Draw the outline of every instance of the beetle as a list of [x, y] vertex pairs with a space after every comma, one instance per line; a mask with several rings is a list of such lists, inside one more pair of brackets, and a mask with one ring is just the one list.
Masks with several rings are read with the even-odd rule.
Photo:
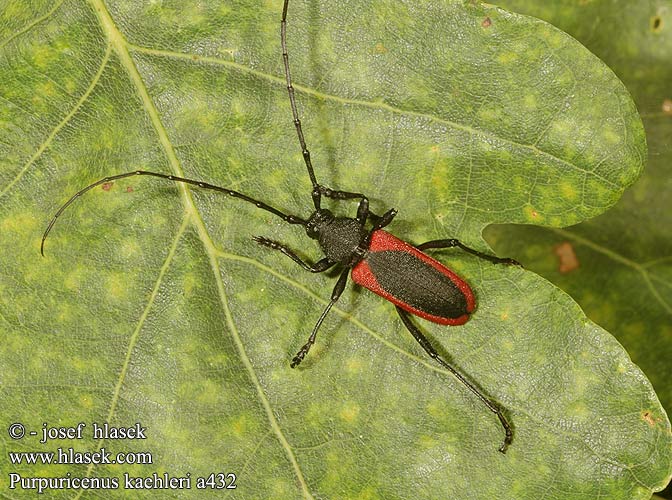
[[[342, 268], [327, 305], [319, 317], [306, 342], [292, 359], [290, 366], [294, 368], [300, 364], [314, 344], [320, 327], [331, 309], [341, 296], [350, 273], [353, 281], [393, 303], [403, 324], [430, 357], [450, 372], [475, 395], [492, 412], [498, 417], [505, 434], [504, 440], [498, 451], [505, 453], [513, 438], [512, 428], [500, 407], [485, 395], [470, 381], [442, 358], [427, 338], [413, 322], [411, 314], [440, 325], [461, 325], [467, 322], [476, 307], [475, 295], [467, 282], [443, 264], [426, 254], [428, 249], [458, 248], [481, 259], [497, 264], [520, 265], [514, 259], [493, 256], [470, 248], [454, 238], [434, 240], [414, 246], [383, 230], [397, 215], [396, 209], [389, 209], [380, 216], [369, 210], [369, 198], [361, 193], [335, 190], [320, 184], [317, 180], [297, 109], [295, 93], [291, 78], [286, 36], [288, 0], [284, 0], [280, 34], [286, 84], [294, 124], [305, 164], [312, 186], [311, 196], [315, 211], [307, 218], [288, 214], [261, 201], [234, 190], [201, 181], [151, 171], [139, 170], [106, 177], [78, 191], [60, 207], [48, 224], [41, 241], [40, 251], [43, 256], [46, 239], [61, 214], [80, 196], [97, 186], [132, 176], [148, 176], [216, 191], [243, 200], [279, 217], [288, 224], [302, 226], [308, 237], [318, 242], [325, 257], [313, 263], [306, 262], [287, 246], [279, 242], [260, 236], [252, 237], [257, 244], [281, 252], [306, 270], [315, 273], [324, 272], [334, 267]], [[356, 217], [340, 217], [322, 206], [322, 197], [338, 201], [353, 200], [358, 202]]]

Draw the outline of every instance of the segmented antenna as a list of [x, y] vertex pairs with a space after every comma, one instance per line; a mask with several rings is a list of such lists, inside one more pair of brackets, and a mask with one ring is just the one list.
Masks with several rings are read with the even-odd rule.
[[50, 221], [42, 237], [40, 251], [43, 257], [45, 241], [54, 225], [63, 212], [78, 198], [85, 193], [99, 185], [110, 182], [133, 176], [149, 176], [175, 182], [189, 184], [204, 189], [217, 191], [253, 204], [257, 207], [273, 214], [281, 218], [287, 223], [292, 224], [306, 225], [307, 221], [302, 218], [292, 215], [288, 215], [273, 207], [265, 203], [231, 189], [214, 185], [204, 182], [161, 173], [139, 170], [128, 172], [106, 177], [95, 182], [78, 191], [62, 205]]
[[[307, 148], [300, 121], [297, 109], [294, 91], [291, 81], [289, 62], [286, 39], [286, 19], [289, 0], [284, 0], [281, 24], [281, 39], [282, 51], [287, 87], [294, 123], [302, 151], [303, 158], [314, 189], [315, 190], [319, 188], [310, 157], [310, 153]], [[319, 209], [319, 197], [316, 202], [316, 209]]]

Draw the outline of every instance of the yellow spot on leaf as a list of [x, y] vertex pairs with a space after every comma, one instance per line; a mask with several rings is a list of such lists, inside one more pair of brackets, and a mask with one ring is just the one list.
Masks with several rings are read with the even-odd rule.
[[511, 352], [514, 351], [514, 350], [516, 346], [512, 341], [508, 340], [502, 340], [500, 344], [502, 350]]
[[361, 372], [361, 371], [363, 364], [360, 358], [352, 358], [347, 361], [346, 368], [346, 370], [351, 373], [357, 373]]
[[573, 132], [573, 128], [571, 123], [565, 120], [560, 120], [553, 123], [552, 128], [554, 134], [558, 136], [569, 136]]
[[77, 81], [73, 79], [67, 79], [64, 84], [65, 89], [70, 93], [74, 93], [77, 89]]
[[549, 28], [545, 33], [545, 37], [548, 43], [551, 47], [555, 49], [560, 48], [564, 44], [565, 40], [564, 35], [560, 32], [553, 30]]
[[28, 233], [33, 231], [37, 226], [35, 217], [25, 212], [15, 214], [2, 220], [0, 227], [4, 237], [8, 232], [23, 233]]
[[[482, 108], [478, 114], [480, 119], [487, 122], [494, 122], [499, 121], [501, 116], [501, 112], [499, 109], [487, 108]], [[487, 147], [487, 144], [483, 144], [482, 146]]]
[[575, 186], [570, 183], [564, 182], [560, 184], [560, 189], [564, 197], [568, 200], [576, 200], [578, 194]]
[[523, 104], [525, 108], [529, 110], [536, 109], [538, 105], [537, 97], [533, 94], [526, 94], [524, 98], [523, 99]]
[[47, 81], [37, 86], [36, 90], [43, 95], [50, 96], [52, 96], [56, 94], [56, 88], [53, 82], [51, 81]]
[[231, 423], [230, 427], [233, 432], [237, 437], [241, 437], [245, 435], [248, 428], [248, 421], [245, 415], [241, 415]]
[[349, 423], [353, 423], [357, 418], [360, 412], [360, 407], [353, 403], [346, 403], [343, 407], [339, 413], [340, 418]]
[[501, 64], [509, 64], [514, 61], [516, 61], [519, 57], [517, 53], [513, 52], [504, 52], [497, 57], [497, 61]]
[[605, 128], [603, 131], [602, 135], [606, 142], [608, 142], [611, 144], [616, 144], [621, 142], [621, 136], [614, 131], [613, 129], [609, 128]]
[[47, 45], [38, 45], [32, 47], [33, 51], [32, 56], [32, 61], [35, 66], [41, 70], [45, 70], [50, 63], [55, 59], [55, 53], [52, 46]]
[[119, 254], [126, 259], [130, 259], [137, 256], [139, 254], [140, 248], [138, 241], [134, 239], [129, 239], [124, 242], [119, 248]]
[[584, 418], [589, 416], [590, 412], [587, 407], [584, 401], [575, 401], [568, 409], [570, 414], [576, 417]]
[[82, 408], [86, 408], [89, 409], [93, 407], [93, 400], [89, 394], [81, 394], [79, 398], [79, 403]]
[[121, 299], [126, 297], [127, 288], [126, 283], [128, 278], [123, 274], [116, 273], [108, 276], [106, 289], [110, 298]]
[[388, 51], [388, 49], [381, 43], [377, 43], [374, 47], [374, 53], [380, 54], [387, 53]]
[[70, 306], [66, 304], [62, 304], [59, 309], [58, 313], [55, 313], [55, 317], [58, 323], [63, 324], [69, 322], [71, 315], [71, 311]]
[[67, 290], [74, 291], [79, 290], [80, 285], [82, 281], [84, 274], [84, 269], [81, 267], [77, 267], [65, 277], [64, 282], [64, 286]]
[[538, 222], [542, 221], [544, 219], [542, 215], [541, 215], [532, 207], [528, 205], [523, 208], [523, 211], [524, 215], [529, 221]]
[[188, 297], [192, 296], [194, 289], [198, 283], [198, 281], [194, 273], [189, 273], [184, 276], [183, 285], [184, 297]]
[[[218, 399], [219, 387], [212, 381], [201, 381], [199, 385], [197, 386], [195, 395], [197, 401], [204, 403], [209, 403]], [[192, 392], [194, 389], [192, 385]]]
[[419, 438], [418, 442], [419, 446], [420, 447], [424, 449], [429, 449], [433, 448], [439, 444], [439, 441], [434, 437], [430, 435], [422, 434]]

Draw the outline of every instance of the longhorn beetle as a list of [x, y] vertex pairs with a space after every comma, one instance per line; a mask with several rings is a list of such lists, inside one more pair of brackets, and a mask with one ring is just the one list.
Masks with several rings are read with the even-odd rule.
[[[236, 191], [204, 182], [161, 173], [140, 170], [106, 177], [80, 190], [61, 206], [50, 221], [43, 235], [40, 249], [43, 256], [45, 240], [62, 212], [83, 194], [99, 185], [127, 177], [144, 175], [187, 184], [219, 192], [241, 199], [277, 216], [289, 224], [303, 226], [309, 238], [317, 240], [325, 256], [313, 264], [304, 261], [292, 250], [282, 243], [259, 236], [252, 237], [259, 245], [281, 252], [306, 270], [317, 274], [336, 266], [342, 268], [329, 302], [318, 319], [307, 341], [289, 363], [292, 368], [300, 364], [314, 343], [319, 329], [329, 311], [343, 293], [350, 270], [354, 282], [376, 293], [394, 304], [403, 324], [429, 356], [450, 372], [475, 395], [492, 412], [496, 414], [505, 432], [505, 438], [498, 451], [505, 453], [513, 438], [512, 428], [500, 408], [474, 385], [441, 357], [426, 337], [411, 320], [411, 314], [442, 325], [461, 325], [467, 322], [476, 305], [474, 294], [468, 284], [447, 267], [427, 255], [424, 250], [456, 247], [477, 257], [498, 264], [520, 265], [514, 260], [489, 255], [468, 247], [456, 239], [432, 240], [417, 246], [412, 246], [383, 230], [398, 213], [391, 208], [380, 217], [369, 210], [369, 200], [364, 194], [331, 189], [318, 183], [304, 136], [296, 104], [295, 92], [292, 84], [286, 38], [287, 14], [289, 0], [284, 0], [281, 22], [281, 43], [286, 83], [293, 120], [307, 171], [312, 185], [311, 193], [314, 211], [307, 219], [285, 213], [265, 203]], [[322, 196], [334, 200], [359, 200], [355, 218], [335, 216], [330, 210], [321, 207]], [[367, 220], [371, 222], [371, 229], [366, 229]]]

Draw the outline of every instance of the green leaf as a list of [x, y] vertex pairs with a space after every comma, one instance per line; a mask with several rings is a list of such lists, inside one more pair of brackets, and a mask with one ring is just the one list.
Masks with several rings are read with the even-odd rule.
[[[0, 482], [7, 488], [11, 472], [27, 476], [120, 477], [119, 496], [156, 497], [167, 490], [125, 491], [123, 476], [192, 475], [192, 489], [168, 494], [197, 497], [196, 478], [213, 472], [236, 473], [239, 498], [540, 498], [647, 498], [664, 483], [670, 469], [670, 424], [648, 381], [613, 337], [589, 321], [567, 295], [528, 270], [492, 265], [452, 251], [436, 254], [472, 284], [479, 308], [464, 327], [449, 328], [417, 321], [438, 349], [503, 408], [515, 429], [514, 441], [506, 456], [496, 452], [504, 436], [496, 417], [450, 375], [432, 362], [404, 329], [390, 304], [361, 289], [350, 286], [326, 321], [312, 351], [298, 370], [287, 364], [304, 341], [332, 291], [334, 277], [304, 273], [287, 258], [252, 244], [252, 234], [282, 241], [312, 260], [320, 251], [300, 230], [237, 199], [136, 176], [88, 192], [63, 214], [47, 242], [45, 259], [39, 257], [40, 236], [52, 214], [76, 191], [102, 177], [140, 168], [201, 179], [255, 196], [287, 212], [308, 216], [310, 187], [291, 120], [280, 53], [279, 4], [181, 2], [172, 5], [92, 1], [48, 5], [8, 4], [0, 33], [0, 245], [1, 416], [6, 427], [16, 421], [39, 433], [43, 422], [59, 427], [87, 423], [85, 439], [38, 443], [39, 435], [0, 441], [7, 452], [75, 447], [78, 451], [152, 452], [152, 465], [1, 465]], [[412, 242], [453, 236], [486, 251], [480, 232], [491, 222], [531, 222], [561, 226], [603, 213], [639, 175], [646, 152], [642, 126], [628, 93], [611, 71], [573, 39], [545, 23], [472, 2], [352, 2], [298, 2], [290, 4], [288, 43], [300, 114], [319, 180], [330, 187], [367, 192], [377, 214], [393, 206], [401, 210], [389, 230]], [[146, 427], [147, 441], [91, 439], [92, 423]], [[335, 209], [353, 215], [355, 207], [342, 202]]]
[[[643, 176], [612, 210], [602, 216], [574, 227], [560, 230], [515, 226], [490, 227], [486, 233], [498, 251], [517, 256], [531, 269], [557, 284], [577, 299], [589, 317], [613, 333], [650, 378], [667, 412], [672, 411], [672, 367], [669, 361], [672, 357], [672, 290], [669, 285], [672, 274], [672, 246], [669, 236], [672, 219], [669, 209], [669, 194], [672, 188], [669, 166], [672, 161], [672, 147], [669, 139], [672, 135], [672, 70], [667, 62], [672, 51], [672, 2], [666, 0], [643, 4], [624, 1], [612, 2], [597, 1], [588, 3], [560, 2], [546, 3], [508, 0], [498, 3], [511, 9], [540, 17], [568, 31], [609, 64], [634, 96], [644, 121], [649, 147], [648, 164]], [[561, 270], [558, 252], [573, 254], [579, 267]], [[668, 488], [666, 497], [672, 498], [672, 490]]]

